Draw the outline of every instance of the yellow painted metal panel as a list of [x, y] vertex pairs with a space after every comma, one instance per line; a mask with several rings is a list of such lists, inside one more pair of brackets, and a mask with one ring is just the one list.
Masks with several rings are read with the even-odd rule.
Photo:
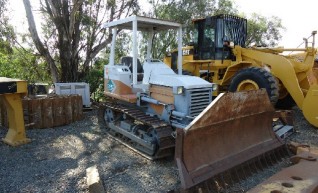
[[302, 108], [304, 116], [308, 121], [310, 123], [316, 127], [318, 127], [318, 110], [317, 112], [318, 106], [318, 85], [312, 85], [309, 90], [304, 100]]
[[23, 110], [22, 105], [22, 101], [21, 99], [23, 95], [26, 95], [27, 91], [27, 82], [22, 80], [8, 78], [4, 77], [0, 77], [0, 83], [3, 87], [1, 88], [3, 89], [0, 95], [0, 99], [4, 101], [8, 115], [9, 123], [9, 128], [8, 132], [3, 140], [6, 143], [12, 146], [16, 146], [30, 142], [30, 139], [26, 138], [24, 120]]

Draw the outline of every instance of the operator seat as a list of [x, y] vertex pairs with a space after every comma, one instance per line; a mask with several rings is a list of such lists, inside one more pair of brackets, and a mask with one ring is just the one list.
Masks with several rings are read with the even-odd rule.
[[[133, 57], [129, 56], [125, 56], [121, 58], [121, 64], [129, 67], [130, 71], [133, 72]], [[140, 61], [137, 57], [137, 73], [143, 73], [143, 69]]]
[[[129, 56], [125, 56], [121, 58], [121, 64], [129, 67], [129, 68], [132, 74], [133, 72], [133, 57]], [[137, 57], [137, 81], [142, 81], [143, 77], [143, 68], [139, 59]]]

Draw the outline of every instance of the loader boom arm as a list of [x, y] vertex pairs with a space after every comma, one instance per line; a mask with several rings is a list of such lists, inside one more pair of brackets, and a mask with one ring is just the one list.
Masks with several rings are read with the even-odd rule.
[[240, 53], [239, 58], [243, 60], [237, 62], [243, 62], [247, 60], [258, 63], [262, 68], [269, 69], [272, 74], [280, 80], [283, 85], [292, 97], [296, 103], [298, 107], [302, 110], [307, 120], [312, 124], [318, 127], [318, 110], [317, 112], [318, 107], [317, 103], [314, 103], [318, 98], [317, 83], [318, 78], [316, 74], [313, 69], [314, 60], [315, 60], [316, 49], [308, 48], [301, 60], [291, 57], [256, 49], [252, 49], [242, 48], [238, 46], [234, 48], [234, 53]]

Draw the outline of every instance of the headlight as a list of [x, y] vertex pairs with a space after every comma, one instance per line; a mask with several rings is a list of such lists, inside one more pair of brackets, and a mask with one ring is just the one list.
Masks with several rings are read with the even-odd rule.
[[184, 87], [182, 86], [175, 86], [177, 87], [173, 87], [173, 94], [175, 94], [180, 95], [184, 93]]
[[177, 94], [182, 94], [183, 92], [183, 86], [179, 86], [178, 88], [177, 86]]
[[217, 84], [213, 84], [212, 87], [212, 91], [214, 91], [218, 90], [218, 85]]

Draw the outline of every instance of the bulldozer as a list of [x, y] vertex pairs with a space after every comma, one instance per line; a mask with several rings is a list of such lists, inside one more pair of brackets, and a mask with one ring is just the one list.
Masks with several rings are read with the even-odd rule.
[[[103, 116], [110, 135], [121, 143], [149, 159], [157, 159], [175, 155], [183, 189], [188, 189], [210, 179], [214, 176], [231, 169], [246, 162], [270, 155], [272, 151], [280, 152], [284, 151], [284, 143], [274, 132], [272, 126], [272, 120], [274, 113], [274, 109], [265, 90], [263, 89], [242, 92], [222, 93], [213, 99], [213, 92], [217, 92], [217, 84], [205, 80], [195, 76], [182, 75], [182, 24], [170, 21], [138, 16], [131, 16], [127, 18], [117, 20], [104, 24], [105, 28], [111, 29], [112, 35], [109, 64], [104, 66], [104, 93], [108, 100], [103, 105]], [[178, 48], [177, 74], [161, 60], [152, 58], [152, 40], [155, 33], [163, 31], [177, 32]], [[127, 30], [131, 33], [132, 47], [131, 56], [122, 57], [119, 63], [115, 62], [116, 38], [120, 32]], [[139, 59], [138, 48], [140, 32], [147, 33], [148, 38], [146, 58], [142, 64]]]
[[[236, 16], [222, 14], [193, 20], [194, 28], [193, 42], [189, 46], [183, 47], [182, 52], [183, 56], [182, 65], [185, 74], [189, 74], [197, 76], [217, 85], [218, 88], [213, 92], [213, 96], [226, 91], [234, 92], [248, 90], [256, 90], [260, 88], [266, 89], [272, 104], [277, 108], [288, 109], [292, 107], [296, 103], [303, 113], [308, 122], [318, 128], [318, 86], [317, 82], [318, 78], [318, 68], [314, 63], [317, 52], [315, 48], [315, 36], [317, 32], [313, 31], [311, 37], [305, 39], [305, 48], [275, 48], [252, 46], [254, 47], [246, 47], [245, 43], [247, 35], [247, 20]], [[173, 51], [165, 55], [164, 62], [174, 70], [176, 70], [178, 49]], [[296, 54], [286, 54], [286, 52], [293, 52]]]

